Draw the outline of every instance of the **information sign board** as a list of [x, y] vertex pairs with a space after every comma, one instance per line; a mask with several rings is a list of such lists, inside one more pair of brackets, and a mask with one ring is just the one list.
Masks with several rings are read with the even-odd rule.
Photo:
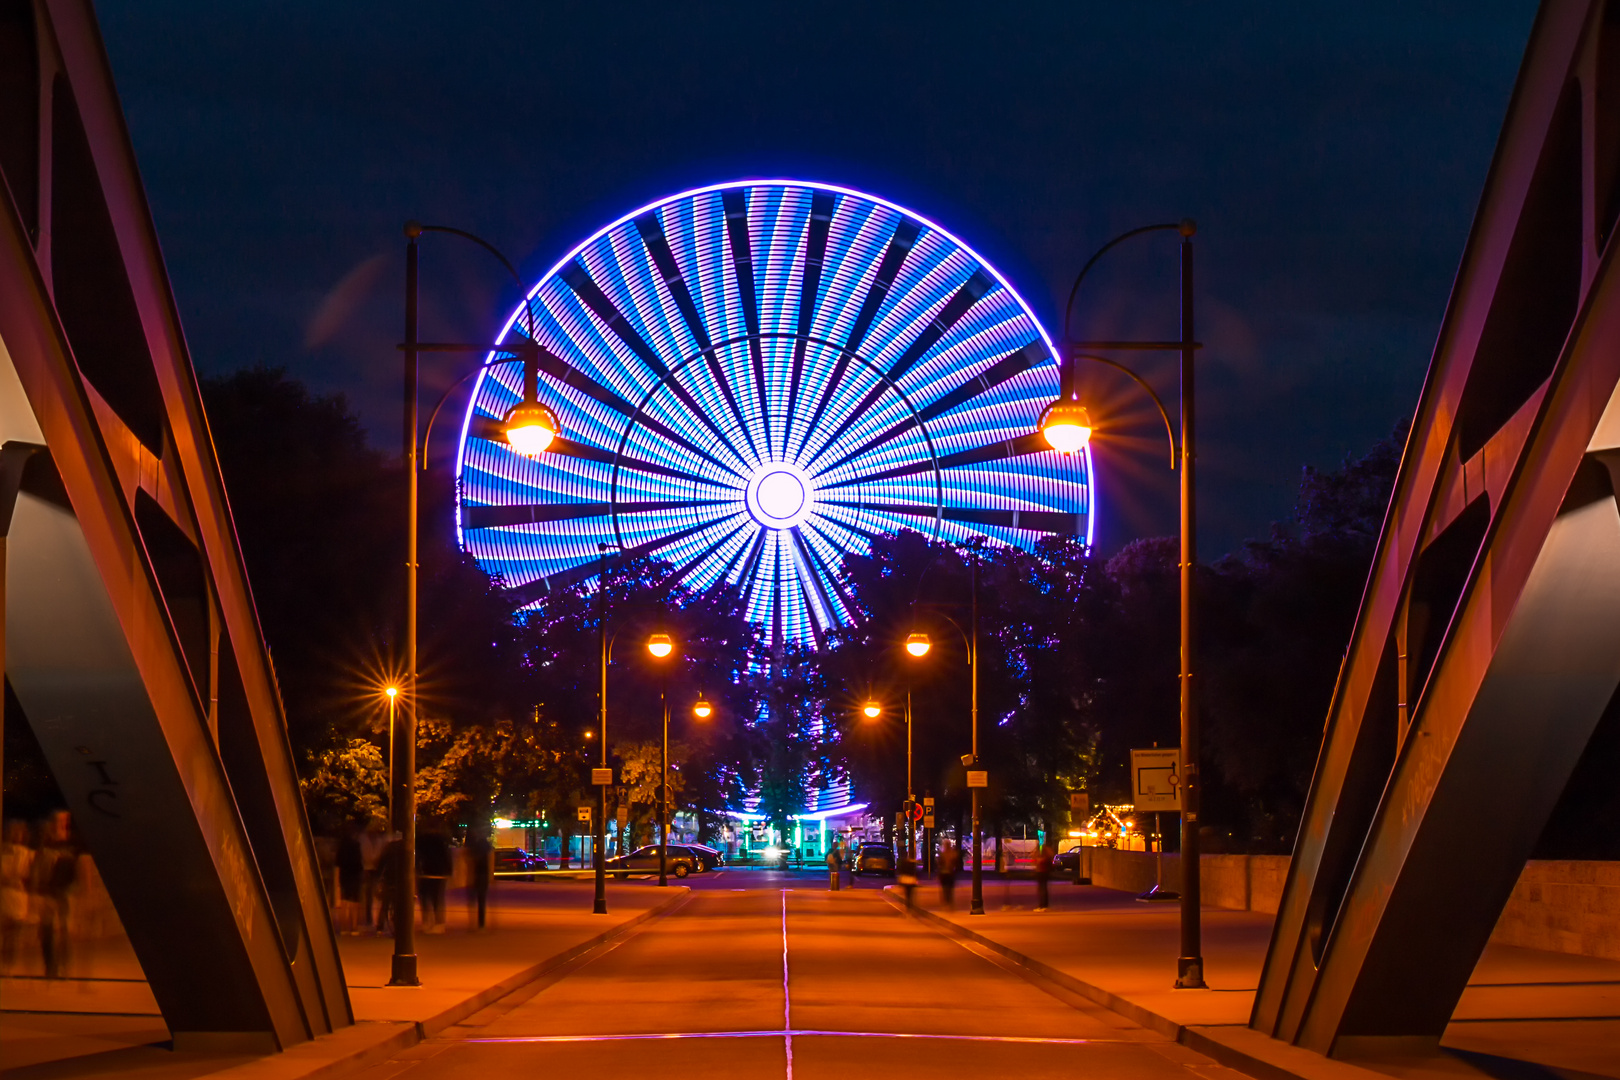
[[1136, 811], [1177, 811], [1181, 810], [1179, 766], [1179, 749], [1175, 748], [1135, 749], [1131, 750], [1133, 796]]
[[590, 822], [592, 819], [592, 810], [590, 806], [586, 805], [582, 805], [577, 808], [577, 820], [581, 822]]
[[591, 771], [591, 781], [592, 785], [601, 786], [609, 786], [613, 784], [613, 776], [611, 768], [593, 768]]
[[988, 772], [984, 770], [968, 770], [966, 774], [967, 778], [967, 787], [972, 788], [987, 788], [988, 784]]
[[1078, 818], [1090, 816], [1089, 792], [1071, 792], [1070, 799], [1071, 816]]

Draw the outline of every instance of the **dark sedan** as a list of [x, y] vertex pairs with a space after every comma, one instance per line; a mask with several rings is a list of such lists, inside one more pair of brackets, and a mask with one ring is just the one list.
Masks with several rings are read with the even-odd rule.
[[851, 871], [853, 875], [868, 873], [891, 875], [895, 874], [895, 859], [892, 850], [882, 844], [862, 844], [851, 858]]
[[[605, 864], [607, 871], [615, 874], [621, 880], [627, 879], [631, 873], [657, 873], [660, 865], [659, 845], [648, 845], [622, 856], [609, 859]], [[669, 845], [665, 867], [667, 873], [678, 878], [686, 878], [691, 873], [710, 868], [698, 852], [684, 845]]]
[[533, 881], [533, 871], [548, 869], [548, 865], [543, 857], [520, 848], [501, 848], [494, 852], [494, 872], [497, 877], [511, 878]]
[[1053, 873], [1063, 872], [1072, 874], [1078, 871], [1083, 846], [1077, 845], [1053, 857]]

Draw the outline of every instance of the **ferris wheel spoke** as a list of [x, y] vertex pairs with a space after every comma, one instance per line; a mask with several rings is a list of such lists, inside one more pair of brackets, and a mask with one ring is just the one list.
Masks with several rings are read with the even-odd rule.
[[[739, 476], [745, 475], [747, 464], [728, 438], [691, 394], [673, 375], [668, 367], [595, 281], [582, 263], [576, 259], [562, 268], [561, 277], [597, 316], [685, 406], [688, 416], [707, 428], [719, 443], [732, 453], [740, 467], [722, 466]], [[687, 447], [719, 463], [707, 453], [686, 442]]]
[[731, 189], [723, 193], [722, 202], [740, 303], [743, 314], [758, 401], [765, 444], [768, 450], [772, 442], [767, 383], [764, 367], [763, 347], [759, 337], [760, 327], [757, 296], [748, 226], [746, 201], [741, 190]]
[[908, 218], [902, 218], [895, 228], [887, 248], [869, 285], [861, 307], [853, 324], [834, 372], [823, 389], [798, 448], [801, 454], [819, 423], [848, 364], [847, 353], [857, 353], [895, 278], [921, 233], [922, 225]]
[[1041, 342], [1032, 342], [998, 361], [973, 379], [950, 391], [918, 411], [915, 417], [909, 415], [884, 431], [815, 473], [818, 477], [833, 471], [913, 429], [920, 422], [926, 423], [989, 391], [1033, 367], [1047, 357], [1047, 352]]
[[813, 326], [831, 221], [836, 199], [830, 192], [818, 191], [813, 195], [804, 251], [804, 266], [802, 275], [786, 414], [788, 430], [784, 432], [783, 454], [786, 455], [803, 372], [809, 335]]
[[[535, 580], [510, 590], [518, 608], [533, 603], [549, 593], [572, 585], [591, 577], [597, 573], [599, 560], [587, 559], [572, 567]], [[653, 553], [712, 527], [714, 523], [710, 521], [697, 524], [621, 550], [607, 557], [608, 566], [616, 566]]]
[[665, 581], [666, 585], [671, 586], [685, 579], [690, 573], [708, 560], [747, 527], [746, 520], [739, 522], [702, 551], [688, 559], [676, 568]]
[[[557, 435], [546, 453], [611, 465], [617, 463], [619, 468], [665, 476], [687, 482], [699, 483], [724, 489], [733, 488], [733, 484], [711, 478], [692, 471], [641, 460], [626, 454], [615, 454], [605, 449]], [[504, 445], [506, 441], [503, 424], [487, 416], [475, 416], [469, 426], [469, 436]], [[707, 455], [701, 455], [714, 464], [736, 476], [734, 471]], [[674, 439], [674, 433], [661, 431], [667, 437]]]
[[[854, 608], [843, 591], [838, 576], [809, 542], [800, 527], [792, 530], [794, 541], [804, 561], [811, 571], [811, 577], [827, 611], [837, 621]], [[837, 594], [836, 600], [826, 587], [830, 583]]]
[[[944, 469], [992, 462], [1052, 449], [1041, 432], [1032, 432], [1021, 436], [941, 456], [938, 460], [939, 469]], [[913, 462], [876, 473], [849, 478], [824, 485], [824, 490], [875, 482], [933, 470], [934, 462], [930, 459]]]
[[842, 435], [860, 420], [879, 399], [903, 378], [918, 361], [946, 335], [971, 307], [990, 292], [994, 286], [994, 280], [980, 268], [962, 285], [927, 326], [919, 333], [885, 373], [885, 379], [871, 389], [857, 405], [846, 413], [844, 418], [804, 465], [808, 468], [839, 441]]
[[650, 500], [641, 501], [503, 504], [499, 505], [467, 505], [463, 507], [464, 529], [505, 528], [529, 524], [568, 521], [611, 516], [616, 510], [620, 515], [732, 505], [735, 500]]
[[691, 336], [701, 350], [709, 371], [757, 459], [758, 449], [738, 404], [729, 381], [712, 348], [712, 340], [676, 261], [661, 222], [656, 211], [650, 211], [635, 218], [635, 224], [645, 247], [675, 303]]

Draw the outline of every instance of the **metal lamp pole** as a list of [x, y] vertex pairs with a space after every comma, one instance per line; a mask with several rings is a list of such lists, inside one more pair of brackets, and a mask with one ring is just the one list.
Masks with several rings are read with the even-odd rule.
[[[975, 558], [970, 560], [971, 625], [971, 638], [969, 655], [970, 671], [971, 750], [974, 764], [979, 763], [978, 731], [978, 615], [977, 592], [977, 562]], [[971, 790], [971, 816], [974, 845], [970, 915], [984, 915], [982, 884], [982, 839], [980, 809], [980, 789], [974, 786]]]
[[[608, 768], [607, 716], [607, 681], [610, 644], [606, 624], [606, 579], [608, 545], [599, 543], [598, 612], [600, 654], [601, 661], [600, 672], [599, 709], [602, 768]], [[600, 785], [600, 802], [595, 831], [594, 888], [593, 914], [607, 914], [605, 891], [605, 827], [607, 800], [607, 785]]]
[[[1172, 465], [1180, 469], [1180, 668], [1181, 848], [1181, 944], [1175, 985], [1179, 988], [1205, 988], [1201, 947], [1201, 880], [1199, 854], [1200, 770], [1201, 736], [1197, 702], [1195, 576], [1196, 572], [1195, 399], [1195, 358], [1198, 347], [1194, 331], [1194, 264], [1192, 240], [1197, 226], [1190, 218], [1177, 223], [1149, 225], [1123, 233], [1099, 248], [1084, 265], [1071, 290], [1065, 316], [1061, 398], [1047, 414], [1054, 421], [1056, 406], [1071, 405], [1074, 360], [1085, 359], [1111, 366], [1133, 379], [1154, 401], [1169, 431], [1169, 416], [1158, 396], [1140, 376], [1120, 363], [1082, 350], [1168, 351], [1180, 354], [1180, 440], [1171, 435]], [[1180, 234], [1180, 339], [1173, 341], [1069, 341], [1069, 310], [1086, 275], [1104, 254], [1120, 243], [1143, 233], [1174, 230]], [[1081, 410], [1084, 434], [1069, 433], [1082, 447], [1089, 436], [1089, 420]], [[1042, 423], [1056, 447], [1051, 428]], [[1067, 424], [1076, 424], [1071, 411]]]
[[659, 806], [660, 839], [659, 856], [659, 887], [667, 887], [667, 857], [669, 814], [668, 758], [669, 740], [668, 668], [662, 668], [661, 686], [662, 728], [661, 765], [661, 780]]

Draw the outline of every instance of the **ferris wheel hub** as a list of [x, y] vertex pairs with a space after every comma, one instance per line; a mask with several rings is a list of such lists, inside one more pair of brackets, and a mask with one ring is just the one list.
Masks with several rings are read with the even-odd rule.
[[745, 497], [749, 514], [759, 524], [769, 529], [782, 530], [796, 526], [808, 516], [814, 505], [814, 487], [808, 474], [799, 466], [785, 462], [765, 462], [758, 466], [748, 480]]

